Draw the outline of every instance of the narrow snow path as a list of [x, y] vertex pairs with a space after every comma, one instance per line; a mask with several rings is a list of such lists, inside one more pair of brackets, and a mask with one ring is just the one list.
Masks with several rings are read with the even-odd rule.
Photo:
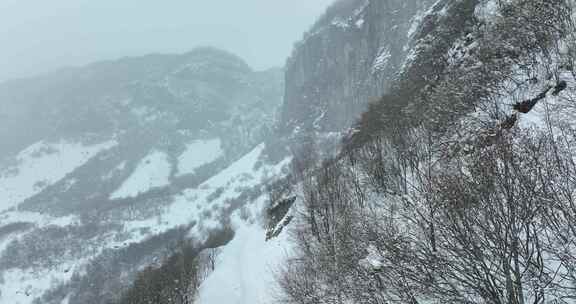
[[210, 274], [200, 288], [199, 304], [215, 304], [219, 303], [234, 304], [266, 304], [275, 302], [275, 288], [274, 273], [288, 254], [289, 250], [285, 232], [280, 237], [267, 242], [265, 240], [265, 231], [258, 224], [251, 224], [237, 220], [237, 225], [235, 237], [230, 243], [222, 247], [222, 251], [218, 257], [215, 271]]

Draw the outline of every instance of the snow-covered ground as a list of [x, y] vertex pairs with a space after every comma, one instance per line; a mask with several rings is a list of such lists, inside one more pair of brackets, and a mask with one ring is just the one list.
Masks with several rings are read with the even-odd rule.
[[122, 198], [135, 197], [152, 189], [169, 185], [172, 166], [166, 153], [158, 151], [154, 151], [140, 161], [137, 167], [128, 179], [114, 192], [110, 196], [111, 199], [118, 199]]
[[16, 158], [16, 165], [8, 168], [0, 168], [0, 212], [4, 211], [16, 206], [23, 201], [37, 194], [47, 187], [59, 181], [65, 177], [100, 152], [111, 148], [117, 144], [114, 140], [87, 146], [80, 143], [68, 142], [63, 140], [56, 143], [39, 142], [29, 147], [20, 153]]
[[208, 140], [201, 140], [195, 141], [187, 145], [186, 150], [178, 157], [178, 175], [182, 175], [194, 173], [197, 168], [201, 166], [215, 161], [223, 155], [223, 151], [221, 148], [221, 143], [220, 139], [210, 139]]
[[[147, 220], [124, 222], [124, 231], [131, 235], [131, 239], [119, 241], [112, 235], [106, 240], [102, 241], [91, 255], [76, 259], [63, 261], [52, 266], [48, 269], [31, 269], [27, 270], [11, 269], [3, 272], [4, 283], [0, 285], [0, 304], [31, 304], [33, 300], [53, 287], [68, 281], [75, 270], [79, 270], [106, 248], [120, 248], [132, 243], [140, 242], [151, 236], [165, 232], [173, 228], [197, 222], [189, 235], [199, 242], [205, 240], [211, 231], [223, 227], [223, 219], [231, 216], [226, 210], [235, 209], [232, 222], [237, 234], [231, 245], [227, 246], [220, 260], [223, 266], [208, 280], [217, 280], [219, 271], [224, 271], [235, 257], [246, 260], [247, 265], [240, 270], [234, 270], [236, 274], [235, 281], [250, 277], [250, 270], [262, 279], [267, 269], [282, 257], [284, 251], [281, 247], [282, 239], [264, 242], [265, 233], [258, 223], [241, 220], [238, 209], [244, 206], [230, 206], [232, 200], [238, 198], [245, 190], [259, 185], [267, 179], [280, 175], [282, 170], [288, 163], [288, 159], [276, 165], [258, 164], [264, 149], [263, 144], [256, 147], [249, 153], [198, 187], [185, 190], [181, 193], [174, 196], [172, 204], [166, 207], [163, 213]], [[152, 152], [149, 156], [143, 159], [130, 178], [125, 182], [127, 190], [123, 193], [128, 195], [149, 189], [149, 180], [154, 180], [153, 185], [159, 185], [169, 182], [170, 167], [165, 154], [160, 152]], [[78, 224], [78, 219], [74, 216], [58, 218], [31, 212], [11, 211], [0, 214], [0, 223], [5, 224], [21, 221], [35, 223], [37, 228], [53, 225], [64, 226]], [[253, 280], [242, 287], [241, 296], [247, 299], [265, 299], [264, 294], [265, 283]], [[264, 194], [255, 202], [249, 203], [246, 207], [250, 219], [257, 218], [266, 200]], [[0, 255], [10, 240], [17, 239], [19, 232], [9, 238], [6, 243], [0, 242]], [[149, 233], [142, 233], [141, 228], [149, 228]], [[205, 303], [227, 303], [210, 301]], [[157, 178], [151, 179], [152, 174]], [[147, 182], [135, 183], [143, 180]]]
[[151, 228], [151, 232], [155, 234], [164, 232], [172, 228], [197, 222], [190, 234], [200, 242], [206, 237], [208, 232], [221, 227], [221, 219], [228, 208], [240, 207], [242, 206], [230, 206], [230, 202], [241, 195], [244, 190], [258, 185], [267, 179], [280, 175], [282, 169], [289, 163], [289, 159], [272, 166], [263, 164], [260, 168], [255, 168], [265, 147], [262, 143], [246, 155], [225, 169], [196, 188], [187, 189], [174, 197], [174, 202], [166, 208], [164, 212], [157, 217], [141, 221], [125, 222], [125, 230], [136, 234], [143, 228]]
[[[37, 212], [19, 211], [9, 211], [0, 213], [0, 225], [6, 225], [16, 223], [18, 222], [33, 223], [38, 227], [51, 226], [64, 227], [76, 224], [80, 221], [79, 217], [73, 215], [60, 217], [54, 217], [46, 214], [42, 214]], [[1, 246], [0, 251], [1, 253]]]
[[379, 54], [374, 60], [372, 68], [372, 73], [377, 73], [377, 72], [385, 70], [388, 65], [391, 55], [390, 48], [388, 47], [383, 47], [379, 52]]
[[[265, 242], [265, 230], [256, 222], [251, 222], [241, 219], [238, 211], [232, 218], [232, 224], [235, 231], [235, 237], [231, 242], [221, 248], [221, 252], [217, 257], [215, 269], [202, 284], [200, 290], [198, 304], [214, 304], [218, 303], [235, 304], [266, 304], [275, 302], [275, 282], [274, 275], [284, 260], [289, 256], [290, 248], [286, 233], [282, 233], [279, 237]], [[253, 212], [257, 213], [257, 209], [253, 207]]]
[[35, 298], [42, 296], [48, 290], [58, 286], [58, 284], [69, 281], [80, 263], [73, 262], [69, 263], [64, 263], [49, 269], [43, 271], [14, 269], [2, 272], [4, 283], [1, 288], [2, 294], [0, 299], [0, 303], [13, 304], [32, 304]]
[[[262, 144], [218, 174], [196, 188], [186, 190], [175, 198], [174, 202], [159, 217], [143, 221], [125, 222], [125, 230], [134, 235], [133, 242], [145, 237], [139, 234], [140, 228], [151, 228], [153, 234], [163, 233], [169, 229], [194, 222], [198, 223], [190, 230], [190, 236], [199, 242], [204, 241], [211, 231], [223, 228], [223, 218], [230, 217], [235, 234], [234, 239], [223, 247], [218, 259], [215, 272], [211, 273], [201, 287], [199, 304], [205, 304], [227, 303], [225, 304], [244, 303], [258, 304], [273, 303], [274, 292], [270, 289], [273, 284], [273, 271], [288, 255], [289, 249], [285, 234], [281, 234], [278, 238], [265, 242], [266, 234], [259, 221], [267, 199], [264, 193], [257, 200], [244, 206], [230, 206], [231, 200], [240, 196], [243, 190], [260, 185], [263, 181], [282, 175], [282, 170], [290, 162], [289, 158], [275, 165], [265, 165], [257, 166], [265, 146]], [[237, 209], [230, 215], [226, 214], [226, 209], [244, 207], [243, 210]], [[216, 198], [210, 198], [216, 192], [221, 192]]]
[[488, 21], [492, 20], [497, 16], [499, 12], [498, 3], [496, 0], [484, 0], [476, 7], [475, 12], [475, 16], [482, 20]]

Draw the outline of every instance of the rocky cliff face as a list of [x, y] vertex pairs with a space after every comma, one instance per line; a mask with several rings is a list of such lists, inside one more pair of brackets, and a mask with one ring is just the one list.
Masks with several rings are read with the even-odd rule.
[[404, 62], [411, 49], [413, 40], [417, 34], [423, 18], [431, 7], [432, 1], [409, 0], [355, 1], [337, 1], [297, 45], [286, 66], [286, 78], [285, 101], [283, 106], [280, 127], [282, 134], [291, 135], [294, 129], [300, 132], [339, 132], [348, 129], [366, 108], [367, 104], [383, 95], [397, 78]]
[[[565, 302], [573, 298], [575, 249], [556, 240], [569, 238], [575, 233], [564, 228], [572, 227], [576, 216], [572, 198], [556, 195], [567, 190], [573, 194], [576, 182], [564, 182], [562, 190], [555, 188], [558, 179], [572, 180], [576, 172], [561, 164], [574, 162], [574, 71], [575, 51], [573, 1], [519, 0], [439, 0], [428, 4], [406, 41], [391, 30], [404, 24], [405, 18], [381, 28], [379, 33], [396, 38], [401, 56], [392, 63], [374, 58], [394, 58], [393, 51], [380, 57], [345, 31], [353, 28], [360, 37], [367, 21], [354, 17], [365, 8], [409, 7], [410, 1], [341, 1], [319, 22], [327, 27], [316, 37], [313, 32], [298, 48], [288, 67], [285, 112], [282, 120], [285, 133], [294, 137], [306, 133], [316, 135], [348, 127], [356, 109], [349, 101], [359, 97], [367, 104], [366, 94], [380, 90], [378, 100], [371, 104], [344, 142], [347, 149], [309, 171], [304, 171], [297, 191], [299, 208], [292, 228], [297, 236], [295, 257], [286, 264], [280, 280], [288, 302], [413, 303]], [[378, 65], [368, 65], [366, 60], [386, 63], [381, 80], [368, 77]], [[530, 262], [538, 255], [539, 272], [532, 272]], [[379, 40], [378, 33], [367, 31], [369, 39]], [[557, 163], [545, 161], [552, 154]], [[537, 249], [520, 252], [519, 247]], [[349, 41], [359, 42], [347, 47]]]

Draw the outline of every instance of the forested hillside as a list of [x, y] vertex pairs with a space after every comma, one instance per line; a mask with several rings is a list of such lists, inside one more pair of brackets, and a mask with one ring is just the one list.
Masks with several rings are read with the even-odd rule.
[[[299, 181], [293, 191], [299, 195], [291, 231], [296, 252], [280, 273], [281, 298], [289, 303], [576, 303], [576, 210], [574, 202], [576, 183], [574, 104], [574, 71], [575, 49], [573, 1], [510, 0], [506, 1], [448, 0], [438, 1], [423, 12], [406, 59], [396, 71], [393, 83], [368, 109], [344, 137], [340, 154], [323, 160], [309, 153], [296, 156], [294, 174]], [[375, 2], [393, 5], [393, 1], [366, 1], [368, 8]]]

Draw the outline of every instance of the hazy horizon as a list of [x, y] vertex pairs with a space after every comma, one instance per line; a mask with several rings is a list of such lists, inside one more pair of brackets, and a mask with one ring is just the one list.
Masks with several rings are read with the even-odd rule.
[[98, 1], [82, 0], [58, 0], [45, 3], [28, 0], [5, 0], [0, 3], [0, 45], [4, 46], [0, 51], [0, 82], [11, 79], [28, 77], [68, 67], [81, 66], [95, 62], [151, 54], [183, 54], [197, 47], [207, 46], [219, 48], [239, 56], [256, 70], [282, 66], [292, 49], [293, 45], [323, 12], [333, 0], [301, 0], [281, 1], [259, 0], [230, 1], [218, 0], [208, 2], [175, 0], [168, 5], [159, 2], [128, 0], [123, 1], [103, 0]]

